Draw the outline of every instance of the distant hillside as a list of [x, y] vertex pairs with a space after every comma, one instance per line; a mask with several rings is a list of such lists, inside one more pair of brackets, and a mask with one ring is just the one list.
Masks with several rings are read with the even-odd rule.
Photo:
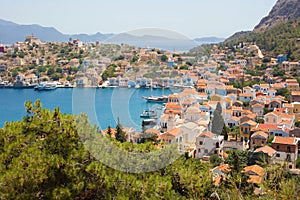
[[267, 30], [275, 26], [280, 23], [285, 22], [292, 19], [296, 19], [300, 17], [300, 0], [278, 0], [274, 7], [272, 9], [268, 16], [264, 17], [261, 21], [254, 29], [255, 32]]
[[224, 41], [225, 39], [226, 38], [211, 37], [204, 37], [200, 38], [195, 38], [194, 41], [198, 42], [200, 44], [216, 44]]
[[41, 39], [41, 41], [47, 42], [56, 41], [61, 42], [65, 42], [69, 40], [69, 38], [76, 38], [81, 40], [85, 42], [88, 42], [103, 41], [112, 36], [114, 35], [112, 34], [105, 34], [97, 33], [93, 35], [81, 34], [72, 35], [64, 34], [52, 27], [43, 27], [39, 25], [20, 25], [9, 21], [3, 20], [0, 19], [0, 43], [9, 44], [20, 41], [24, 41], [26, 35], [32, 35], [32, 34]]
[[283, 22], [267, 30], [258, 32], [253, 32], [235, 39], [228, 40], [222, 44], [230, 46], [243, 42], [251, 42], [255, 43], [263, 50], [264, 54], [271, 56], [276, 56], [279, 54], [283, 54], [287, 55], [289, 60], [300, 60], [300, 40], [299, 42], [300, 34], [300, 18], [296, 20], [291, 20], [287, 22]]
[[225, 42], [228, 42], [239, 38], [243, 36], [248, 36], [252, 34], [252, 31], [239, 31], [241, 32], [237, 32], [225, 40]]
[[[67, 42], [70, 38], [77, 39], [81, 40], [86, 43], [99, 41], [101, 42], [119, 44], [123, 43], [140, 47], [154, 47], [171, 50], [182, 51], [186, 51], [200, 44], [204, 44], [217, 43], [224, 41], [224, 38], [210, 37], [198, 38], [194, 39], [194, 40], [174, 32], [169, 32], [166, 30], [159, 30], [164, 33], [160, 36], [148, 34], [149, 29], [141, 30], [146, 34], [138, 36], [133, 34], [129, 34], [132, 32], [116, 34], [107, 34], [97, 33], [92, 35], [84, 34], [73, 34], [75, 35], [64, 34], [52, 27], [45, 27], [38, 25], [21, 25], [8, 21], [0, 19], [0, 43], [7, 44], [12, 44], [12, 43], [25, 40], [25, 36], [34, 34], [33, 35], [41, 39], [41, 41], [46, 42], [58, 41], [59, 42]], [[178, 37], [171, 37], [175, 34]]]

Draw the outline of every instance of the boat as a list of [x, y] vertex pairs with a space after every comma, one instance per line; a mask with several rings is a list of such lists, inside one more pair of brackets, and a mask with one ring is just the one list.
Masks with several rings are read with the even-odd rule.
[[137, 89], [141, 88], [140, 85], [137, 84], [135, 87]]
[[159, 103], [167, 103], [168, 101], [168, 96], [151, 96], [147, 97], [142, 97], [148, 101], [146, 102]]
[[143, 113], [139, 116], [142, 118], [156, 118], [157, 116], [156, 112], [153, 110], [145, 109], [147, 110], [143, 110]]
[[44, 83], [40, 83], [37, 87], [36, 85], [35, 90], [41, 91], [48, 90], [52, 90], [57, 89], [57, 84], [55, 83], [50, 83], [46, 82]]
[[154, 125], [156, 125], [156, 120], [154, 119], [144, 119], [143, 122], [145, 126]]

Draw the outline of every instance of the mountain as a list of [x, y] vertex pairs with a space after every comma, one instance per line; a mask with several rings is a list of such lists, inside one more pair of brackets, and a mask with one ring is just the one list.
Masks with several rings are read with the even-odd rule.
[[275, 5], [272, 9], [268, 16], [264, 17], [260, 22], [254, 29], [255, 32], [260, 31], [267, 30], [282, 22], [287, 22], [287, 21], [292, 19], [296, 19], [300, 17], [300, 0], [278, 0]]
[[73, 34], [75, 35], [64, 34], [52, 27], [45, 27], [38, 25], [32, 24], [34, 25], [21, 25], [8, 21], [0, 19], [0, 43], [9, 44], [20, 41], [24, 41], [26, 35], [33, 35], [41, 39], [41, 41], [47, 42], [56, 41], [61, 42], [65, 42], [69, 40], [69, 38], [76, 38], [81, 40], [84, 42], [88, 42], [103, 41], [112, 36], [114, 35], [112, 34], [107, 34], [97, 33], [93, 35], [83, 34]]
[[[0, 19], [0, 43], [9, 44], [16, 42], [25, 40], [25, 36], [29, 35], [33, 35], [39, 38], [41, 41], [46, 42], [56, 41], [61, 42], [67, 42], [70, 38], [82, 40], [84, 43], [100, 41], [100, 42], [109, 43], [119, 44], [123, 43], [140, 47], [155, 47], [163, 49], [171, 50], [184, 51], [188, 50], [200, 44], [218, 43], [224, 40], [223, 38], [212, 37], [198, 38], [194, 40], [174, 32], [166, 30], [152, 28], [140, 29], [137, 31], [132, 31], [127, 33], [113, 34], [107, 34], [97, 33], [92, 35], [84, 34], [64, 34], [60, 32], [56, 29], [52, 27], [45, 27], [38, 25], [21, 25], [8, 21]], [[140, 33], [137, 36], [136, 33]]]
[[300, 60], [300, 42], [299, 38], [300, 34], [300, 18], [291, 20], [287, 22], [283, 22], [276, 25], [264, 31], [255, 32], [251, 32], [246, 35], [241, 35], [243, 36], [230, 40], [226, 40], [223, 44], [226, 46], [232, 47], [232, 46], [243, 42], [256, 43], [262, 50], [265, 55], [275, 57], [280, 54], [286, 54], [289, 60]]
[[[186, 37], [182, 37], [181, 35], [177, 35], [179, 36], [174, 38], [160, 35], [134, 35], [131, 33], [122, 33], [114, 36], [106, 40], [105, 43], [108, 43], [119, 44], [123, 43], [139, 47], [143, 47], [158, 48], [167, 50], [178, 51], [186, 51], [198, 45], [195, 41]], [[169, 36], [168, 32], [164, 30], [165, 34], [165, 35]]]
[[193, 40], [200, 44], [214, 44], [222, 42], [226, 39], [225, 38], [211, 37], [204, 37], [200, 38], [196, 38]]

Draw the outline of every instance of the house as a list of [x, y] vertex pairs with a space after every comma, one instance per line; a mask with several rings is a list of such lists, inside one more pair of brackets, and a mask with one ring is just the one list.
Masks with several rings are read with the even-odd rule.
[[277, 56], [277, 63], [281, 63], [285, 61], [287, 61], [287, 56], [282, 54], [281, 54]]
[[258, 148], [253, 152], [256, 153], [264, 153], [268, 155], [268, 158], [269, 162], [273, 163], [274, 160], [276, 156], [277, 152], [276, 150], [275, 150], [271, 147], [267, 146], [263, 146], [263, 147]]
[[210, 156], [216, 154], [218, 155], [222, 153], [223, 152], [224, 142], [224, 136], [216, 135], [211, 132], [201, 132], [196, 138], [196, 158], [202, 158], [206, 156]]
[[252, 129], [256, 127], [257, 123], [254, 121], [250, 120], [245, 122], [244, 122], [240, 124], [240, 133], [242, 137], [241, 136], [241, 140], [244, 140], [246, 142], [249, 140], [251, 132]]
[[240, 122], [240, 118], [233, 116], [228, 120], [226, 122], [227, 126], [231, 128], [234, 127], [239, 126]]
[[213, 174], [213, 179], [215, 186], [219, 186], [220, 183], [224, 180], [226, 180], [227, 175], [231, 170], [230, 166], [227, 164], [223, 164], [219, 166], [218, 166], [211, 170]]
[[264, 178], [265, 172], [265, 170], [261, 167], [257, 165], [250, 165], [252, 166], [248, 166], [244, 168], [242, 172], [248, 174], [249, 176], [249, 178], [247, 182], [250, 183], [257, 184], [261, 184]]
[[273, 88], [269, 88], [267, 91], [267, 96], [274, 97], [276, 96], [276, 92], [278, 91]]
[[265, 146], [268, 138], [268, 134], [262, 131], [259, 131], [255, 132], [255, 133], [251, 135], [250, 148], [251, 149], [255, 149], [253, 148]]
[[252, 130], [255, 131], [262, 131], [268, 133], [271, 137], [271, 135], [273, 136], [288, 137], [289, 135], [290, 129], [286, 128], [284, 125], [276, 124], [258, 124], [255, 129]]
[[242, 107], [243, 106], [243, 102], [238, 100], [239, 101], [235, 101], [233, 104], [233, 106], [238, 107]]
[[243, 107], [242, 109], [242, 107], [238, 107], [232, 106], [231, 108], [232, 112], [232, 116], [234, 116], [238, 117], [242, 116]]
[[254, 99], [254, 98], [253, 94], [244, 93], [239, 95], [239, 100], [243, 102], [248, 102]]
[[295, 91], [299, 91], [299, 84], [296, 79], [287, 79], [286, 82], [286, 88], [291, 92]]
[[277, 100], [272, 100], [271, 102], [270, 100], [269, 107], [268, 106], [269, 110], [274, 110], [276, 108], [281, 108], [281, 101]]
[[264, 116], [264, 120], [265, 124], [278, 124], [282, 121], [281, 116], [282, 115], [278, 112], [274, 111], [270, 113], [269, 113]]
[[300, 91], [293, 91], [291, 94], [291, 98], [290, 99], [292, 103], [296, 102], [300, 102]]
[[260, 92], [261, 92], [266, 95], [270, 87], [270, 85], [268, 84], [260, 84]]
[[264, 116], [264, 106], [261, 104], [257, 103], [253, 105], [252, 104], [251, 109], [254, 114], [256, 114], [257, 118], [263, 118]]
[[277, 151], [276, 158], [276, 162], [285, 163], [287, 163], [289, 168], [293, 169], [294, 168], [296, 167], [296, 162], [298, 154], [298, 140], [294, 137], [283, 137], [275, 136], [272, 142], [272, 148], [276, 150]]
[[8, 63], [4, 61], [0, 61], [0, 72], [5, 72], [6, 71], [8, 67]]

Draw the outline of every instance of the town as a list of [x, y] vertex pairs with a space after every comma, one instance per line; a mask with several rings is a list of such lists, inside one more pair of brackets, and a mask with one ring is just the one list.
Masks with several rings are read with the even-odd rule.
[[[180, 152], [189, 156], [207, 161], [216, 156], [222, 160], [228, 156], [227, 151], [232, 150], [248, 151], [265, 154], [270, 164], [280, 163], [292, 173], [299, 175], [300, 161], [300, 91], [299, 86], [300, 62], [288, 60], [286, 55], [279, 55], [275, 58], [265, 56], [257, 45], [250, 43], [242, 43], [232, 47], [223, 47], [211, 44], [209, 51], [202, 49], [201, 53], [189, 52], [174, 52], [152, 48], [138, 48], [123, 44], [119, 45], [95, 43], [85, 44], [79, 40], [70, 38], [69, 43], [60, 43], [56, 42], [44, 43], [34, 36], [27, 36], [24, 42], [16, 42], [11, 46], [0, 46], [0, 87], [6, 88], [39, 88], [41, 84], [54, 84], [53, 88], [86, 87], [104, 88], [109, 87], [136, 88], [180, 88], [181, 92], [167, 96], [162, 115], [157, 117], [153, 126], [140, 132], [130, 128], [124, 128], [127, 142], [138, 143], [145, 137], [154, 138], [155, 144], [159, 148], [176, 143]], [[264, 179], [264, 169], [257, 165], [245, 166], [244, 171], [250, 175], [249, 181], [259, 185]], [[216, 172], [214, 178], [217, 185], [225, 171], [230, 170], [229, 166], [221, 163], [212, 170]], [[117, 130], [110, 127], [102, 133], [115, 136]]]

